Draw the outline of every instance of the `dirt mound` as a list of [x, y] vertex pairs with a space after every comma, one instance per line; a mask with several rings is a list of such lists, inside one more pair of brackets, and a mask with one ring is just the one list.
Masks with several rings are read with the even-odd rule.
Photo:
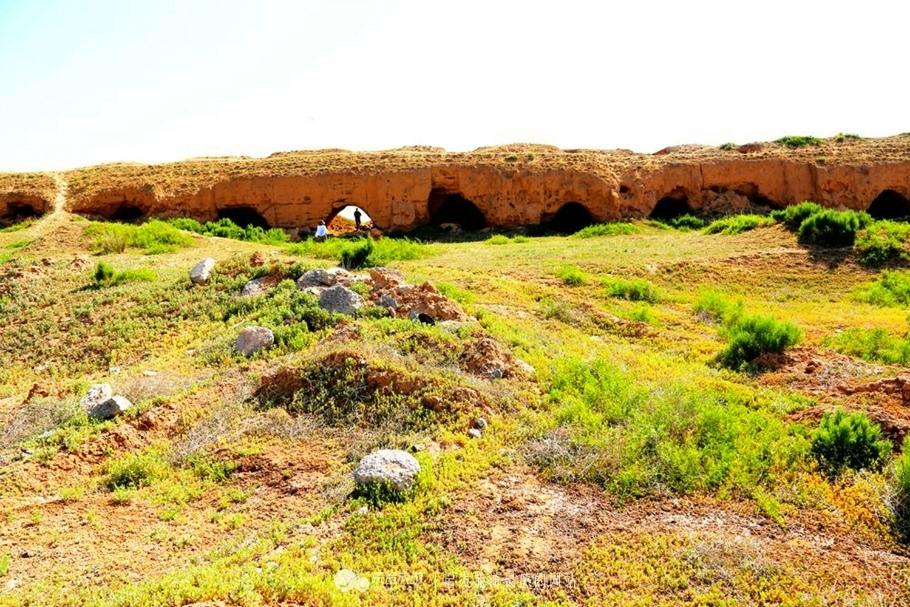
[[422, 314], [427, 315], [435, 321], [445, 321], [449, 320], [464, 322], [471, 320], [459, 307], [456, 303], [440, 293], [435, 287], [428, 282], [415, 286], [405, 284], [403, 275], [399, 272], [382, 268], [374, 268], [369, 271], [373, 286], [370, 298], [374, 303], [387, 307], [393, 316], [407, 318]]
[[459, 364], [464, 371], [488, 378], [512, 378], [522, 374], [523, 370], [512, 354], [505, 349], [491, 337], [481, 337], [465, 346], [459, 356]]

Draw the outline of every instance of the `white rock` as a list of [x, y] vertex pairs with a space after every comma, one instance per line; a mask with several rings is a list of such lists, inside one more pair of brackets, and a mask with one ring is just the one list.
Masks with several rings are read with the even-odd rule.
[[89, 410], [89, 415], [94, 418], [101, 419], [110, 419], [119, 415], [129, 409], [133, 404], [125, 397], [117, 395], [113, 396], [101, 403], [96, 405]]
[[270, 347], [274, 342], [274, 336], [271, 330], [263, 327], [251, 326], [243, 329], [237, 339], [235, 345], [235, 349], [246, 356], [249, 356], [258, 351], [264, 348]]
[[479, 439], [483, 436], [481, 430], [474, 428], [472, 428], [467, 431], [468, 436], [472, 438]]
[[386, 450], [375, 451], [364, 457], [360, 462], [354, 472], [354, 481], [359, 484], [388, 483], [400, 491], [406, 491], [412, 487], [415, 479], [420, 470], [420, 464], [411, 454], [401, 450]]
[[210, 274], [216, 263], [215, 259], [211, 258], [206, 258], [197, 263], [190, 272], [190, 279], [195, 284], [204, 285], [208, 283]]
[[107, 383], [93, 384], [88, 391], [80, 400], [80, 405], [86, 409], [90, 409], [95, 406], [98, 405], [112, 397], [113, 394], [111, 385]]
[[243, 296], [252, 296], [260, 294], [262, 292], [261, 281], [258, 279], [253, 279], [246, 283], [242, 289], [241, 294]]
[[304, 273], [296, 282], [298, 288], [303, 290], [312, 287], [319, 287], [327, 285], [327, 271], [321, 268], [314, 268]]

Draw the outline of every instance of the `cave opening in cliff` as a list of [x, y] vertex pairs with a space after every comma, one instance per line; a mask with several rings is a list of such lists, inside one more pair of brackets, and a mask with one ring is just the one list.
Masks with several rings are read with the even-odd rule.
[[217, 215], [218, 220], [228, 219], [237, 225], [243, 227], [259, 227], [266, 230], [272, 228], [267, 220], [257, 211], [251, 207], [242, 206], [244, 207], [234, 207], [219, 209]]
[[36, 219], [44, 213], [38, 211], [33, 204], [22, 202], [12, 202], [7, 207], [0, 219], [0, 227], [6, 227], [23, 222]]
[[875, 219], [894, 219], [910, 217], [910, 200], [906, 197], [895, 191], [890, 189], [886, 189], [879, 194], [872, 202], [866, 211]]
[[373, 222], [371, 218], [363, 208], [352, 205], [347, 205], [342, 208], [334, 210], [325, 220], [330, 233], [339, 235], [356, 232], [359, 230], [370, 230], [373, 226]]
[[471, 201], [456, 193], [451, 193], [444, 190], [434, 189], [430, 194], [428, 201], [428, 208], [432, 225], [457, 224], [465, 231], [475, 231], [487, 227], [487, 221], [482, 211]]
[[560, 207], [553, 217], [546, 222], [547, 227], [557, 232], [570, 234], [578, 231], [592, 224], [593, 220], [587, 208], [577, 202], [569, 202]]
[[145, 215], [145, 211], [136, 206], [127, 204], [120, 204], [108, 217], [109, 220], [120, 222], [134, 222], [142, 219]]
[[694, 211], [689, 204], [687, 195], [674, 193], [659, 200], [649, 215], [649, 218], [659, 220], [671, 220], [684, 215], [692, 213]]

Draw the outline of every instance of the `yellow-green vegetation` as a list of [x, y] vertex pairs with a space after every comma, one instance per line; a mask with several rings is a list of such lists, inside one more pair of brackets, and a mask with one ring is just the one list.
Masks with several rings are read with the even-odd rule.
[[[907, 420], [898, 406], [881, 415], [894, 393], [851, 392], [837, 388], [893, 378], [899, 369], [871, 365], [863, 360], [905, 363], [907, 278], [896, 255], [886, 271], [864, 266], [863, 238], [884, 221], [855, 228], [856, 248], [837, 250], [834, 264], [819, 244], [800, 243], [802, 228], [820, 209], [804, 204], [767, 218], [729, 218], [710, 234], [685, 219], [673, 230], [643, 222], [597, 225], [571, 236], [505, 236], [429, 244], [394, 237], [276, 244], [187, 234], [166, 223], [72, 225], [74, 239], [45, 263], [45, 219], [0, 237], [0, 325], [0, 599], [0, 605], [146, 606], [200, 604], [287, 605], [677, 605], [906, 604], [910, 599], [906, 543], [910, 534], [910, 446], [897, 456], [892, 441]], [[351, 316], [329, 313], [294, 282], [308, 269], [340, 263], [352, 269], [380, 264], [399, 269], [412, 286], [428, 281], [463, 310], [469, 321], [426, 324], [370, 303]], [[406, 449], [422, 464], [411, 490], [355, 488], [351, 475], [360, 458], [378, 448]], [[98, 381], [130, 399], [134, 407], [113, 420], [92, 420], [78, 400]], [[233, 350], [239, 331], [252, 324], [273, 330], [275, 345], [246, 358]], [[218, 260], [207, 285], [192, 285], [187, 271], [207, 255]], [[854, 216], [837, 216], [816, 234], [852, 229]], [[258, 278], [262, 293], [241, 296], [244, 284]], [[97, 253], [89, 264], [72, 265], [73, 254]]]

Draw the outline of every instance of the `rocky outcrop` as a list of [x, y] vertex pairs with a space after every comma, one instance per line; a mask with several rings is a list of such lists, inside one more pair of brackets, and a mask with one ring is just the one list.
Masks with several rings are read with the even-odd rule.
[[[162, 165], [112, 164], [69, 171], [66, 208], [75, 213], [112, 218], [186, 215], [203, 221], [232, 216], [253, 217], [270, 226], [305, 232], [350, 204], [364, 209], [378, 228], [404, 230], [427, 224], [454, 224], [466, 229], [531, 225], [553, 222], [557, 227], [631, 217], [670, 215], [691, 211], [712, 214], [781, 207], [810, 199], [832, 208], [870, 209], [877, 216], [910, 216], [910, 136], [857, 140], [840, 136], [794, 150], [778, 143], [757, 143], [740, 146], [675, 146], [650, 155], [627, 151], [562, 150], [549, 146], [523, 144], [479, 149], [469, 153], [447, 153], [437, 148], [404, 148], [390, 151], [357, 153], [335, 150], [279, 153], [267, 158], [206, 158]], [[20, 195], [24, 177], [0, 176], [0, 196]]]

